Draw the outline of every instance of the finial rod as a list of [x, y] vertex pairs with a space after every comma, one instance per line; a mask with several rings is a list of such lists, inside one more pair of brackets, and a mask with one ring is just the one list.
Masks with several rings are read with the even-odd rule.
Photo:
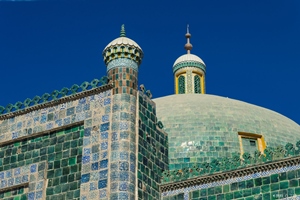
[[120, 33], [120, 37], [126, 37], [125, 26], [126, 25], [122, 24]]
[[190, 44], [190, 40], [191, 34], [189, 32], [189, 24], [187, 24], [187, 32], [185, 36], [187, 38], [187, 42], [184, 47], [185, 47], [186, 51], [187, 49], [187, 54], [190, 54], [190, 52], [192, 48], [192, 44]]

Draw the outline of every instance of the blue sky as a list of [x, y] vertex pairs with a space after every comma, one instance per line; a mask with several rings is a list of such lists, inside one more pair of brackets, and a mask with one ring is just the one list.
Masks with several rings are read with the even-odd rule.
[[102, 77], [107, 74], [101, 53], [104, 47], [112, 40], [119, 36], [120, 26], [124, 23], [128, 37], [136, 41], [142, 48], [145, 55], [139, 73], [139, 84], [144, 83], [146, 88], [151, 90], [154, 98], [174, 94], [172, 67], [175, 60], [186, 51], [182, 48], [186, 42], [184, 35], [186, 31], [186, 23], [190, 24], [191, 42], [194, 47], [191, 52], [202, 58], [207, 66], [206, 86], [208, 94], [214, 94], [244, 101], [274, 110], [300, 123], [299, 91], [300, 57], [300, 1], [295, 0], [283, 1], [272, 0], [262, 1], [257, 0], [249, 1], [232, 0], [222, 1], [211, 0], [207, 1], [198, 0], [190, 1], [177, 0], [157, 1], [117, 1], [61, 0], [51, 1], [44, 0], [27, 2], [18, 1], [10, 2], [0, 2], [0, 68], [1, 72], [0, 81], [1, 88], [0, 105], [5, 106], [9, 103], [20, 101], [58, 89]]

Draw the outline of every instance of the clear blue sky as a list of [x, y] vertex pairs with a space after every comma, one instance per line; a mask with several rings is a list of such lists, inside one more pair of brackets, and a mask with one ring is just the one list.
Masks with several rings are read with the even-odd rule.
[[300, 55], [300, 1], [296, 0], [281, 1], [273, 0], [263, 1], [259, 0], [247, 1], [236, 0], [218, 1], [214, 0], [206, 1], [199, 0], [189, 1], [178, 0], [124, 1], [55, 0], [9, 2], [0, 1], [0, 67], [1, 71], [0, 82], [1, 88], [0, 105], [5, 106], [9, 103], [20, 101], [57, 90], [107, 75], [106, 70], [101, 53], [104, 47], [112, 40], [119, 36], [120, 26], [125, 23], [127, 36], [137, 42], [142, 48], [145, 55], [139, 72], [139, 84], [143, 83], [146, 87], [152, 91], [154, 98], [173, 94], [173, 82], [172, 65], [179, 56], [185, 53], [183, 46], [186, 42], [184, 35], [186, 31], [186, 24], [190, 23], [191, 41], [194, 47], [192, 53], [197, 55], [203, 59], [207, 66], [207, 75], [206, 82], [208, 94], [213, 94], [240, 100], [268, 108], [278, 112], [300, 123], [300, 97], [299, 93]]

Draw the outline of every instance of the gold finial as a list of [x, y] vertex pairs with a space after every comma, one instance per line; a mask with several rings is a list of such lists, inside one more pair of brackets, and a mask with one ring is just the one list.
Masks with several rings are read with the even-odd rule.
[[186, 39], [187, 37], [187, 42], [184, 47], [186, 48], [184, 49], [186, 49], [188, 54], [190, 54], [191, 48], [192, 50], [192, 44], [190, 44], [190, 40], [191, 34], [189, 32], [189, 25], [187, 25], [187, 33], [185, 35]]

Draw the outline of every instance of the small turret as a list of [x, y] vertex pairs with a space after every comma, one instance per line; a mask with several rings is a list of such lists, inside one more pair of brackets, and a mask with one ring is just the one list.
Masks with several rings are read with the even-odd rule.
[[189, 32], [189, 26], [187, 26], [187, 32], [185, 36], [187, 38], [187, 42], [184, 47], [187, 51], [187, 54], [185, 54], [181, 56], [177, 59], [173, 65], [173, 70], [175, 82], [175, 93], [177, 94], [200, 93], [204, 94], [205, 92], [205, 80], [206, 66], [202, 59], [195, 55], [190, 53], [193, 47], [191, 43], [190, 42], [191, 35]]

